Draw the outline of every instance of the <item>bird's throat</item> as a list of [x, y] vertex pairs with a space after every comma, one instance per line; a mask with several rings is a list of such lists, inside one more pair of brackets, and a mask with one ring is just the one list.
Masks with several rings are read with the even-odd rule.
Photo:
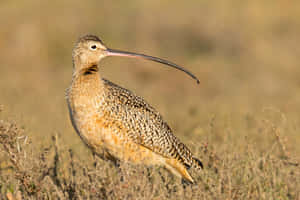
[[99, 96], [103, 95], [104, 89], [104, 84], [99, 72], [98, 67], [97, 65], [91, 65], [93, 66], [83, 69], [77, 75], [73, 76], [71, 86], [69, 90], [68, 99], [75, 105], [81, 105], [83, 101], [85, 104], [95, 102], [96, 98], [97, 99], [99, 100]]
[[83, 70], [82, 74], [85, 75], [89, 75], [97, 73], [99, 69], [97, 65], [91, 65], [90, 67], [83, 69]]

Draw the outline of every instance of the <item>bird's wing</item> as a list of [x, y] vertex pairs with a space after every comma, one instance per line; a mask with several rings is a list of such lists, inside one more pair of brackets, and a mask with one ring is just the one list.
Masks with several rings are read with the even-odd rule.
[[174, 158], [180, 161], [188, 167], [192, 166], [193, 158], [189, 149], [182, 143], [178, 139], [172, 132], [170, 128], [159, 113], [142, 98], [134, 94], [130, 91], [115, 84], [107, 80], [103, 79], [106, 90], [106, 109], [112, 116], [114, 120], [119, 120], [126, 128], [128, 133], [128, 137], [134, 142], [144, 146], [149, 149], [168, 158]]

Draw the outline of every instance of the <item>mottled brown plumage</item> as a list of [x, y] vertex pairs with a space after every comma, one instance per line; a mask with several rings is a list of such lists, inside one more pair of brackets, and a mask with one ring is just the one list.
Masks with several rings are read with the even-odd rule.
[[193, 183], [193, 180], [186, 169], [190, 167], [194, 167], [198, 169], [202, 168], [202, 164], [198, 159], [194, 158], [190, 150], [173, 135], [172, 131], [168, 125], [156, 110], [142, 98], [127, 90], [105, 79], [102, 79], [99, 72], [99, 62], [103, 57], [115, 55], [149, 59], [172, 66], [185, 72], [197, 80], [191, 73], [170, 62], [161, 59], [140, 54], [119, 51], [106, 48], [98, 37], [90, 35], [80, 38], [73, 51], [73, 74], [71, 86], [67, 89], [67, 99], [71, 120], [76, 131], [86, 144], [101, 157], [105, 159], [116, 160], [123, 160], [138, 164], [155, 165], [155, 164], [164, 166], [177, 175]]

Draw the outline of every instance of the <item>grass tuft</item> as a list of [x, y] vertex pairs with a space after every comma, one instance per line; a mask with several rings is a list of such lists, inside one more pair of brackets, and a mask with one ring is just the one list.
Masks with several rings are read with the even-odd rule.
[[91, 153], [89, 158], [94, 161], [89, 163], [80, 161], [80, 157], [74, 154], [73, 150], [62, 144], [60, 134], [53, 135], [50, 145], [42, 148], [37, 153], [33, 150], [34, 144], [26, 135], [26, 130], [22, 129], [13, 121], [0, 120], [0, 156], [1, 160], [0, 177], [0, 189], [2, 197], [10, 200], [29, 199], [299, 199], [300, 180], [299, 161], [288, 152], [285, 141], [277, 127], [269, 121], [262, 121], [267, 135], [270, 131], [274, 140], [269, 150], [264, 152], [259, 151], [255, 143], [249, 138], [244, 138], [246, 146], [239, 151], [232, 151], [230, 145], [226, 146], [223, 151], [217, 151], [216, 146], [203, 143], [196, 153], [204, 159], [205, 168], [200, 174], [193, 170], [192, 173], [197, 183], [189, 185], [183, 183], [163, 168], [155, 167], [134, 166], [128, 163], [121, 163], [119, 167], [115, 167], [113, 163], [103, 161]]

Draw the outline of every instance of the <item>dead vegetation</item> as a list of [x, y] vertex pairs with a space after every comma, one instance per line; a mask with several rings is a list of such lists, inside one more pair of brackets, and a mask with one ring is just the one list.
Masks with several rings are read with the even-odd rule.
[[[197, 153], [205, 160], [205, 168], [201, 174], [192, 173], [196, 178], [196, 184], [190, 185], [183, 184], [164, 169], [155, 167], [149, 168], [141, 166], [134, 166], [122, 162], [119, 168], [110, 163], [91, 155], [93, 162], [89, 163], [82, 162], [74, 155], [73, 150], [62, 144], [59, 134], [54, 135], [49, 146], [42, 148], [36, 153], [33, 149], [34, 145], [26, 135], [26, 129], [21, 129], [15, 122], [0, 120], [0, 156], [1, 160], [0, 183], [1, 199], [17, 200], [24, 199], [300, 199], [299, 162], [286, 149], [284, 140], [280, 135], [279, 128], [270, 122], [262, 121], [261, 134], [271, 133], [274, 140], [271, 148], [261, 153], [255, 146], [250, 137], [244, 140], [245, 146], [239, 151], [234, 151], [234, 147], [227, 145], [223, 151], [217, 151], [215, 145], [202, 144]], [[215, 126], [213, 121], [211, 126]]]

